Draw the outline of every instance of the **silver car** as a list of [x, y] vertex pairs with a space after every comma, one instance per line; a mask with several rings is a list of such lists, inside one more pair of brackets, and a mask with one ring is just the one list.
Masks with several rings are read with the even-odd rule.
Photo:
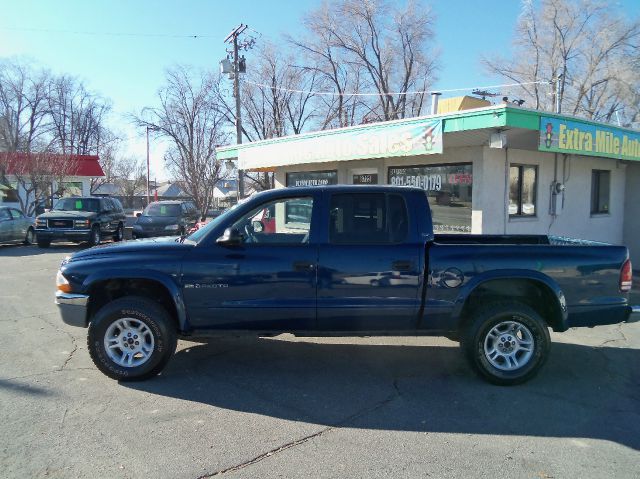
[[35, 240], [34, 227], [34, 218], [26, 216], [19, 210], [14, 208], [0, 206], [0, 243], [9, 242], [22, 242], [28, 245], [32, 244]]

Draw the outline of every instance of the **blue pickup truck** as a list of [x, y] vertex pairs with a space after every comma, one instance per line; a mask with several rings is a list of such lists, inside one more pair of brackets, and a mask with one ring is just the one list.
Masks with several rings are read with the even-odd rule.
[[443, 335], [460, 342], [464, 355], [479, 375], [496, 384], [509, 385], [523, 382], [534, 376], [548, 357], [550, 346], [549, 328], [560, 333], [571, 327], [621, 323], [633, 319], [628, 301], [632, 272], [626, 246], [554, 245], [547, 236], [434, 235], [427, 194], [418, 188], [383, 186], [332, 186], [311, 188], [288, 188], [263, 192], [229, 210], [203, 228], [185, 237], [130, 241], [83, 250], [64, 260], [57, 275], [56, 300], [65, 323], [88, 328], [88, 349], [95, 364], [105, 375], [118, 380], [141, 380], [159, 374], [175, 351], [177, 338], [247, 334], [270, 336], [288, 332], [302, 336]]

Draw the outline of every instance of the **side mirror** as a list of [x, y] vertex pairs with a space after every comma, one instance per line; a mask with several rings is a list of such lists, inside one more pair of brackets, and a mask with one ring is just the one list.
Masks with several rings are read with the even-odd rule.
[[264, 226], [262, 222], [262, 221], [257, 220], [252, 222], [252, 227], [255, 233], [260, 233], [264, 231]]
[[245, 237], [240, 233], [238, 229], [234, 228], [227, 228], [224, 232], [222, 236], [217, 239], [215, 243], [226, 246], [238, 246], [242, 244]]

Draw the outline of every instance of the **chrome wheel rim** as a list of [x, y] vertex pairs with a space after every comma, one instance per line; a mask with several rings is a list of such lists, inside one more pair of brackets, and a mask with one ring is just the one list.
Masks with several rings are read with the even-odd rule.
[[123, 227], [121, 226], [119, 226], [117, 232], [117, 236], [119, 241], [122, 241], [124, 235], [123, 232]]
[[484, 341], [484, 353], [487, 360], [491, 365], [500, 370], [507, 371], [513, 371], [521, 368], [528, 364], [532, 357], [534, 352], [534, 340], [533, 335], [527, 327], [518, 321], [511, 320], [502, 322], [493, 327], [486, 335]]
[[93, 235], [93, 243], [97, 245], [100, 241], [100, 232], [98, 228], [94, 228]]
[[28, 244], [32, 244], [34, 240], [34, 234], [33, 230], [28, 230], [26, 237], [26, 241]]
[[107, 354], [112, 361], [119, 366], [127, 368], [137, 367], [146, 363], [151, 356], [154, 350], [155, 342], [153, 334], [147, 325], [141, 321], [134, 318], [121, 318], [111, 324], [108, 328], [104, 336], [104, 347]]

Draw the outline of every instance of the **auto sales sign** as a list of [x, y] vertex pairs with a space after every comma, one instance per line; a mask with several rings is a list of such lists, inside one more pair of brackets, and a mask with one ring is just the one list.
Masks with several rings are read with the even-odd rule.
[[619, 159], [640, 161], [640, 132], [574, 120], [541, 116], [540, 121], [540, 129], [539, 150], [583, 155], [609, 157]]
[[442, 120], [425, 119], [409, 122], [380, 124], [334, 130], [330, 130], [283, 141], [276, 140], [268, 142], [261, 142], [239, 150], [239, 168], [244, 169], [259, 168], [321, 162], [325, 162], [431, 154], [442, 153]]

